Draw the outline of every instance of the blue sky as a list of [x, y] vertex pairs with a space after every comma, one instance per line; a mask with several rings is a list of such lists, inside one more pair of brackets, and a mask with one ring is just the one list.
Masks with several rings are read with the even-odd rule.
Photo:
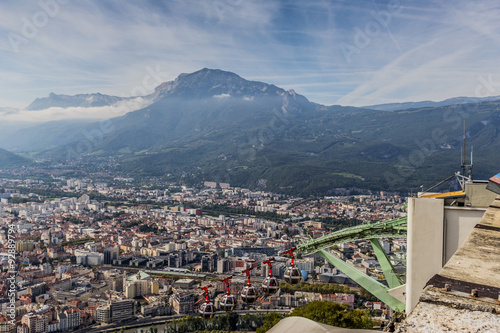
[[357, 106], [405, 101], [440, 100], [457, 96], [475, 96], [500, 95], [500, 3], [496, 1], [324, 1], [320, 0], [300, 1], [187, 0], [151, 1], [44, 0], [38, 1], [7, 0], [0, 3], [0, 107], [25, 107], [37, 97], [46, 97], [49, 93], [70, 94], [98, 92], [121, 96], [129, 96], [144, 91], [150, 92], [154, 83], [149, 73], [154, 71], [158, 80], [169, 81], [181, 73], [192, 72], [205, 67], [232, 71], [247, 79], [263, 81], [288, 89], [294, 89], [316, 103], [351, 105]]

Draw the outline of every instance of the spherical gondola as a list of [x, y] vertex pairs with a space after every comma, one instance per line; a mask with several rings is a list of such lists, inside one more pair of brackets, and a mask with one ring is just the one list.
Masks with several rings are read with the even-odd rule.
[[199, 313], [203, 319], [212, 319], [215, 313], [215, 308], [213, 303], [211, 302], [208, 303], [204, 303], [200, 306]]
[[284, 274], [284, 280], [288, 283], [292, 284], [296, 284], [300, 282], [302, 279], [302, 275], [301, 270], [297, 267], [295, 267], [293, 251], [297, 248], [293, 248], [286, 251], [285, 252], [290, 255], [291, 259], [291, 263], [290, 267], [287, 268]]
[[279, 288], [279, 282], [277, 278], [272, 275], [272, 267], [271, 263], [274, 259], [275, 258], [271, 258], [263, 262], [269, 266], [269, 272], [267, 277], [263, 280], [262, 285], [264, 292], [271, 294], [275, 293]]
[[250, 304], [254, 303], [257, 298], [257, 291], [255, 287], [250, 285], [251, 286], [245, 286], [241, 292], [241, 295], [242, 301], [246, 303], [246, 304]]
[[220, 307], [223, 311], [230, 312], [234, 310], [237, 304], [237, 300], [235, 296], [230, 294], [231, 295], [226, 295], [228, 294], [224, 295], [223, 295], [220, 302]]
[[269, 276], [265, 278], [262, 283], [262, 287], [265, 293], [274, 294], [279, 288], [279, 283], [275, 276], [274, 278], [274, 276], [269, 277]]
[[292, 266], [287, 268], [284, 274], [284, 280], [288, 283], [292, 284], [296, 284], [300, 282], [302, 280], [302, 276], [301, 271], [299, 268]]
[[242, 301], [247, 304], [251, 304], [254, 303], [258, 296], [258, 295], [257, 291], [255, 287], [251, 285], [249, 272], [254, 268], [252, 267], [243, 271], [247, 276], [248, 281], [246, 286], [242, 289], [241, 294]]
[[201, 287], [204, 291], [206, 295], [206, 298], [204, 303], [200, 306], [199, 313], [202, 318], [207, 319], [213, 318], [213, 317], [215, 313], [215, 307], [213, 303], [209, 300], [208, 292], [208, 288], [212, 286], [211, 285], [207, 285], [209, 286]]
[[231, 276], [230, 276], [221, 281], [226, 284], [226, 294], [221, 297], [220, 304], [220, 308], [226, 312], [230, 312], [234, 310], [237, 304], [237, 300], [235, 296], [230, 293], [229, 282], [231, 278]]

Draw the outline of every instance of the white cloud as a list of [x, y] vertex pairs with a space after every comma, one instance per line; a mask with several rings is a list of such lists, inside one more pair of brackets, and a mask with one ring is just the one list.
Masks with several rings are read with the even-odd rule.
[[[456, 2], [448, 6], [443, 3], [443, 9], [428, 16], [425, 21], [416, 24], [420, 20], [412, 20], [412, 11], [402, 13], [402, 19], [415, 23], [411, 25], [396, 23], [395, 36], [402, 46], [402, 52], [382, 52], [374, 49], [385, 48], [390, 50], [390, 44], [374, 40], [359, 54], [364, 57], [356, 60], [355, 66], [366, 68], [371, 63], [376, 69], [369, 74], [358, 76], [359, 82], [353, 86], [352, 90], [338, 99], [338, 104], [359, 106], [395, 102], [431, 100], [437, 101], [456, 96], [474, 96], [479, 77], [491, 74], [496, 77], [500, 74], [500, 68], [493, 63], [497, 62], [500, 49], [499, 38], [492, 31], [500, 31], [500, 23], [492, 18], [500, 15], [498, 8], [486, 2], [473, 6], [463, 2]], [[495, 90], [490, 95], [500, 95], [500, 90]]]
[[[69, 95], [97, 90], [104, 94], [127, 96], [131, 89], [141, 83], [147, 73], [143, 68], [160, 66], [171, 75], [164, 81], [174, 79], [179, 73], [195, 71], [204, 67], [228, 69], [237, 72], [243, 59], [252, 57], [253, 44], [261, 39], [260, 31], [267, 29], [277, 5], [264, 1], [248, 2], [223, 0], [212, 2], [184, 1], [173, 1], [162, 3], [154, 1], [138, 3], [111, 1], [104, 4], [98, 1], [72, 2], [61, 6], [59, 11], [35, 36], [19, 46], [20, 53], [13, 53], [6, 38], [0, 38], [0, 50], [5, 56], [0, 64], [0, 74], [4, 80], [0, 84], [0, 106], [20, 106], [28, 104], [34, 99], [52, 92]], [[16, 0], [0, 4], [0, 19], [0, 32], [22, 34], [23, 17], [30, 17], [41, 8], [36, 5], [20, 5]], [[244, 48], [243, 40], [250, 43]]]
[[[59, 11], [31, 38], [19, 45], [20, 53], [14, 53], [7, 37], [10, 33], [22, 34], [23, 18], [31, 19], [41, 9], [37, 2], [6, 0], [0, 2], [0, 80], [0, 106], [24, 107], [36, 98], [52, 92], [71, 95], [98, 91], [108, 95], [129, 96], [132, 89], [141, 84], [148, 73], [145, 68], [159, 66], [170, 75], [164, 80], [172, 80], [180, 73], [188, 73], [206, 67], [232, 71], [244, 77], [275, 84], [286, 89], [296, 89], [313, 101], [326, 104], [351, 104], [445, 98], [473, 91], [476, 78], [481, 75], [500, 75], [498, 56], [500, 49], [500, 9], [494, 0], [469, 1], [413, 2], [401, 0], [402, 12], [392, 16], [388, 29], [383, 29], [347, 63], [339, 47], [340, 43], [353, 43], [354, 28], [364, 29], [367, 23], [373, 21], [370, 11], [386, 10], [387, 1], [335, 2], [320, 0], [301, 2], [257, 0], [253, 1], [231, 0], [204, 1], [186, 0], [129, 2], [125, 1], [72, 1], [60, 6]], [[422, 52], [414, 52], [423, 46]]]
[[214, 95], [213, 94], [213, 98], [215, 98], [222, 99], [232, 97], [230, 96], [232, 95], [228, 94], [222, 93], [224, 94]]
[[141, 109], [149, 105], [150, 102], [140, 97], [139, 97], [126, 101], [121, 101], [111, 106], [95, 107], [70, 107], [66, 108], [56, 107], [52, 107], [47, 109], [34, 111], [20, 110], [16, 112], [0, 113], [0, 121], [10, 121], [39, 122], [43, 122], [59, 120], [80, 119], [94, 119], [98, 120], [111, 118], [121, 116], [129, 112]]

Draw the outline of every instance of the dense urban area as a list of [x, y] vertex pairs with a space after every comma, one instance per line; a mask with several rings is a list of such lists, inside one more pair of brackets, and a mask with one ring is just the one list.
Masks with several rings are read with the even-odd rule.
[[[0, 332], [47, 332], [76, 331], [95, 332], [127, 326], [145, 327], [190, 315], [195, 316], [204, 299], [203, 286], [211, 285], [208, 293], [219, 313], [220, 300], [227, 288], [222, 279], [231, 276], [230, 291], [239, 298], [246, 281], [243, 271], [251, 267], [251, 280], [260, 293], [257, 300], [252, 306], [239, 301], [236, 312], [240, 314], [255, 315], [270, 313], [286, 313], [315, 301], [333, 301], [351, 309], [367, 309], [375, 322], [383, 322], [389, 315], [385, 306], [318, 255], [302, 257], [299, 252], [295, 264], [302, 272], [303, 282], [293, 286], [283, 282], [283, 275], [291, 259], [282, 252], [297, 244], [349, 226], [405, 216], [405, 199], [397, 194], [384, 192], [357, 194], [351, 189], [337, 189], [333, 196], [302, 198], [236, 187], [228, 183], [206, 182], [192, 187], [151, 178], [143, 179], [116, 177], [103, 173], [78, 178], [51, 174], [34, 177], [18, 172], [0, 178], [1, 274]], [[383, 275], [368, 241], [338, 245], [330, 250], [358, 269], [383, 282]], [[269, 269], [264, 261], [273, 257], [272, 274], [281, 280], [277, 293], [265, 294], [260, 286]], [[381, 242], [386, 252], [395, 258], [404, 258], [406, 239], [390, 239]]]

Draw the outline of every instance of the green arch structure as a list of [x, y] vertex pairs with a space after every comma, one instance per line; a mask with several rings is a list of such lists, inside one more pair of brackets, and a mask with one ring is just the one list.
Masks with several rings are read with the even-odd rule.
[[[405, 310], [405, 304], [389, 294], [389, 290], [403, 285], [404, 283], [397, 275], [392, 264], [387, 254], [382, 247], [379, 240], [381, 238], [406, 238], [407, 234], [407, 216], [395, 219], [379, 222], [364, 224], [340, 230], [299, 245], [297, 246], [297, 250], [307, 254], [317, 253], [353, 280], [391, 308], [396, 311], [400, 312]], [[386, 279], [388, 287], [365, 274], [331, 253], [327, 249], [335, 245], [360, 240], [369, 240]]]

